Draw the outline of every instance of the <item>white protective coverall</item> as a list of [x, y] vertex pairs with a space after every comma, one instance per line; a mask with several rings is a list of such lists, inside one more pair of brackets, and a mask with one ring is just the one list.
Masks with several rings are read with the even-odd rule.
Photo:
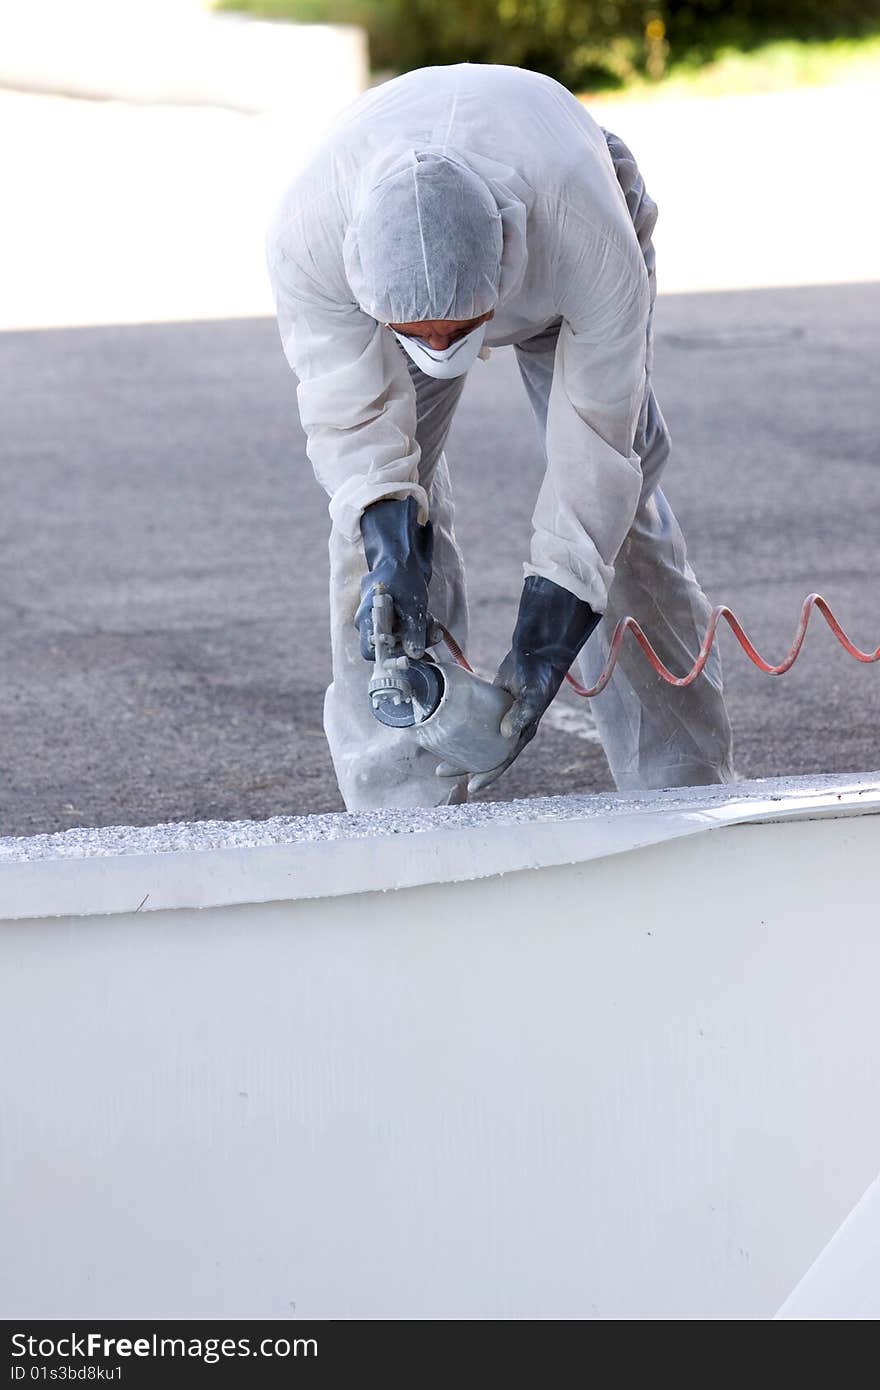
[[[416, 71], [371, 90], [348, 109], [321, 149], [286, 192], [268, 234], [268, 261], [285, 355], [299, 380], [298, 402], [315, 476], [330, 495], [331, 626], [333, 679], [325, 700], [325, 727], [342, 796], [348, 809], [437, 805], [463, 796], [463, 786], [434, 777], [436, 761], [407, 733], [376, 722], [366, 696], [369, 675], [354, 622], [366, 565], [359, 527], [362, 510], [381, 499], [413, 496], [436, 530], [430, 611], [466, 644], [467, 614], [462, 557], [454, 539], [452, 495], [443, 444], [466, 377], [438, 380], [423, 373], [369, 309], [356, 238], [358, 212], [368, 191], [415, 152], [450, 154], [485, 180], [500, 212], [503, 244], [497, 302], [484, 339], [488, 347], [513, 345], [545, 450], [546, 470], [533, 516], [533, 540], [525, 573], [547, 577], [606, 615], [580, 654], [576, 674], [592, 685], [603, 667], [615, 622], [627, 612], [638, 618], [667, 666], [683, 672], [696, 656], [711, 610], [686, 558], [685, 540], [657, 481], [669, 452], [669, 437], [651, 387], [651, 323], [655, 289], [652, 232], [657, 215], [631, 154], [619, 139], [602, 131], [570, 92], [546, 77], [515, 68], [464, 64]], [[696, 683], [682, 691], [660, 681], [634, 642], [626, 641], [612, 681], [592, 707], [613, 777], [623, 791], [732, 780], [731, 739], [716, 654]]]

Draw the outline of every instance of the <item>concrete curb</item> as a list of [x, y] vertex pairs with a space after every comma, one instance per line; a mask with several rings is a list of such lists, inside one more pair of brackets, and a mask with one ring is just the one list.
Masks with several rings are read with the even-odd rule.
[[735, 787], [693, 788], [642, 796], [566, 797], [421, 811], [283, 818], [263, 822], [199, 823], [140, 828], [124, 827], [64, 832], [57, 835], [0, 840], [0, 920], [86, 916], [327, 898], [437, 884], [474, 881], [508, 873], [582, 863], [733, 825], [880, 812], [880, 776], [848, 777], [777, 779], [741, 783]]

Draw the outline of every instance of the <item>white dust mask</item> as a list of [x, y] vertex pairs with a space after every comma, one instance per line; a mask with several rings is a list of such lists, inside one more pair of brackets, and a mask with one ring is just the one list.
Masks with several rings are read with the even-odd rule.
[[483, 323], [442, 350], [434, 350], [418, 338], [408, 337], [392, 330], [408, 355], [425, 374], [438, 379], [451, 379], [465, 374], [479, 354], [484, 340], [487, 324]]

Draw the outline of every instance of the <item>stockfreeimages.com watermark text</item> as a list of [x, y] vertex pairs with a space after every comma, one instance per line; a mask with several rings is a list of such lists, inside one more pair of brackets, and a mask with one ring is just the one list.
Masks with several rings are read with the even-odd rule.
[[[317, 1338], [268, 1337], [255, 1340], [249, 1337], [225, 1338], [207, 1337], [165, 1337], [155, 1333], [138, 1337], [109, 1337], [100, 1332], [66, 1334], [59, 1337], [41, 1337], [20, 1333], [11, 1334], [12, 1376], [12, 1380], [49, 1378], [48, 1368], [27, 1363], [48, 1361], [52, 1359], [105, 1361], [173, 1358], [197, 1360], [209, 1365], [237, 1358], [263, 1358], [318, 1357]], [[96, 1375], [75, 1378], [104, 1378]]]

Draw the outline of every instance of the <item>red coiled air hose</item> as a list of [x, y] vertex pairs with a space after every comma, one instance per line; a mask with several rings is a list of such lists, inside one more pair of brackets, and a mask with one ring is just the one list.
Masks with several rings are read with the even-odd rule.
[[[819, 610], [839, 643], [857, 661], [868, 664], [880, 661], [880, 646], [873, 652], [862, 651], [850, 640], [825, 599], [814, 592], [803, 601], [798, 627], [790, 649], [783, 661], [776, 665], [769, 664], [757, 651], [733, 612], [725, 605], [716, 606], [712, 611], [708, 627], [698, 655], [691, 669], [683, 676], [675, 676], [660, 659], [640, 625], [632, 616], [626, 616], [617, 623], [611, 640], [608, 658], [596, 684], [587, 689], [569, 673], [565, 678], [578, 695], [588, 699], [598, 695], [609, 682], [618, 658], [626, 631], [631, 630], [651, 665], [662, 679], [675, 687], [686, 687], [696, 680], [704, 669], [716, 637], [720, 620], [724, 618], [740, 645], [754, 665], [767, 674], [776, 676], [784, 674], [791, 668], [800, 653], [813, 609]], [[450, 632], [440, 624], [446, 645], [456, 662], [468, 670], [472, 669], [460, 647]]]

